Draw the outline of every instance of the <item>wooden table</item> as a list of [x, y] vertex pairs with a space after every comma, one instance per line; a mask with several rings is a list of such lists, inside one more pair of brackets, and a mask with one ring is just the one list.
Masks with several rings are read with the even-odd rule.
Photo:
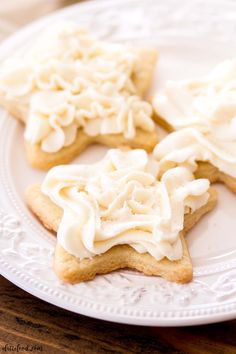
[[64, 353], [146, 353], [188, 353], [201, 354], [205, 353], [224, 354], [236, 353], [236, 320], [222, 323], [203, 326], [176, 328], [140, 327], [120, 324], [116, 324], [90, 318], [72, 313], [54, 306], [38, 299], [12, 284], [4, 278], [0, 276], [0, 353], [16, 353], [11, 346], [25, 347], [18, 353], [27, 353], [26, 349], [33, 349], [31, 353], [59, 354]]

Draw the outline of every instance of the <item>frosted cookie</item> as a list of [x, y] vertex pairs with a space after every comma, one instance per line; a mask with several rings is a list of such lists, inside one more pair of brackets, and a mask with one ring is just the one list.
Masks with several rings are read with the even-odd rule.
[[187, 168], [194, 173], [197, 178], [206, 178], [210, 180], [210, 182], [218, 182], [225, 183], [229, 189], [236, 193], [236, 150], [234, 150], [235, 141], [232, 144], [223, 142], [220, 144], [212, 135], [202, 133], [193, 128], [185, 128], [167, 135], [154, 149], [153, 154], [160, 164], [160, 174], [171, 168], [178, 166], [182, 166]]
[[30, 46], [25, 54], [7, 60], [1, 65], [0, 74], [0, 104], [26, 125], [25, 134], [26, 148], [29, 161], [34, 167], [46, 169], [60, 163], [68, 162], [81, 152], [87, 145], [97, 142], [111, 146], [125, 145], [144, 148], [150, 151], [157, 142], [157, 136], [152, 118], [152, 106], [142, 98], [150, 84], [157, 58], [156, 50], [152, 48], [135, 48], [122, 44], [107, 43], [93, 39], [85, 30], [81, 30], [75, 23], [63, 22], [49, 28]]
[[193, 79], [178, 81], [168, 81], [162, 90], [157, 93], [153, 100], [153, 105], [155, 110], [157, 122], [162, 123], [170, 130], [179, 130], [188, 127], [193, 127], [204, 132], [209, 131], [213, 133], [220, 139], [235, 140], [235, 102], [236, 88], [235, 84], [236, 80], [236, 60], [228, 60], [217, 65], [209, 74], [202, 78]]
[[168, 131], [181, 130], [179, 133], [173, 134], [164, 141], [156, 150], [156, 154], [160, 156], [165, 164], [169, 161], [172, 165], [179, 164], [191, 166], [192, 171], [199, 177], [209, 178], [212, 182], [216, 181], [225, 182], [231, 190], [236, 191], [236, 106], [235, 102], [236, 96], [236, 60], [229, 60], [220, 64], [208, 75], [199, 79], [185, 80], [178, 82], [168, 81], [163, 91], [157, 94], [153, 102], [155, 111], [157, 112], [156, 121], [165, 127]]
[[101, 161], [90, 165], [77, 165], [57, 166], [49, 171], [42, 185], [29, 187], [26, 194], [29, 207], [37, 216], [47, 229], [57, 232], [57, 243], [54, 260], [54, 268], [59, 278], [67, 282], [72, 283], [93, 279], [98, 274], [108, 273], [114, 270], [128, 267], [143, 272], [144, 274], [161, 276], [171, 281], [183, 283], [192, 280], [192, 265], [184, 235], [203, 215], [211, 210], [216, 204], [216, 196], [214, 191], [209, 188], [209, 181], [205, 179], [195, 180], [191, 172], [185, 168], [179, 167], [166, 171], [158, 181], [157, 176], [160, 165], [142, 149], [125, 151], [117, 149], [111, 149]]

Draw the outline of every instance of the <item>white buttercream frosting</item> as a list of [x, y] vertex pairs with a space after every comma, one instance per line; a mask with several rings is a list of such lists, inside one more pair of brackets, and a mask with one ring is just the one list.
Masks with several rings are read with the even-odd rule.
[[[185, 80], [177, 82], [169, 81], [163, 91], [156, 95], [153, 102], [155, 111], [163, 118], [176, 130], [187, 128], [193, 128], [195, 133], [191, 130], [187, 130], [179, 135], [173, 135], [165, 141], [166, 142], [156, 150], [161, 150], [169, 144], [176, 142], [175, 150], [179, 145], [182, 150], [183, 146], [187, 149], [187, 143], [192, 155], [188, 159], [200, 158], [211, 162], [218, 167], [224, 172], [235, 177], [236, 177], [236, 75], [236, 60], [228, 60], [220, 64], [208, 75], [200, 79]], [[172, 156], [180, 156], [180, 152], [173, 151]]]
[[164, 173], [161, 180], [157, 180], [159, 164], [143, 150], [136, 150], [124, 151], [117, 149], [111, 149], [102, 160], [97, 163], [89, 165], [77, 165], [57, 166], [49, 171], [42, 185], [42, 192], [46, 195], [57, 205], [63, 209], [63, 216], [58, 231], [58, 241], [67, 252], [81, 259], [104, 253], [112, 247], [117, 245], [128, 244], [141, 254], [147, 252], [158, 260], [166, 257], [171, 260], [181, 259], [182, 253], [182, 247], [179, 235], [184, 226], [184, 214], [189, 211], [193, 212], [208, 202], [208, 196], [209, 181], [205, 179], [194, 180], [192, 173], [188, 169], [181, 167], [171, 169]]
[[81, 30], [78, 25], [68, 22], [62, 22], [47, 29], [23, 56], [10, 59], [2, 64], [0, 72], [0, 90], [5, 93], [7, 98], [23, 102], [29, 105], [25, 137], [28, 142], [41, 144], [42, 151], [53, 152], [60, 150], [64, 146], [70, 145], [75, 139], [78, 128], [83, 128], [87, 135], [93, 136], [101, 134], [123, 134], [128, 139], [134, 138], [136, 130], [139, 127], [146, 131], [151, 131], [155, 128], [151, 118], [152, 112], [152, 106], [137, 96], [137, 90], [132, 79], [138, 57], [136, 52], [125, 45], [108, 43], [95, 40], [85, 30]]
[[234, 148], [234, 143], [229, 142], [220, 144], [211, 134], [204, 134], [193, 128], [186, 128], [172, 133], [168, 135], [158, 144], [156, 146], [153, 153], [160, 165], [161, 170], [164, 171], [171, 167], [179, 166], [183, 166], [189, 169], [193, 172], [197, 169], [197, 162], [202, 161], [210, 162], [211, 164], [215, 166], [221, 171], [236, 178], [236, 156]]

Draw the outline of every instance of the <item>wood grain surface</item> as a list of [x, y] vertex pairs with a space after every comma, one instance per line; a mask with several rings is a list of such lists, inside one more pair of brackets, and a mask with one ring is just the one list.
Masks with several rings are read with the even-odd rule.
[[224, 354], [236, 354], [236, 320], [213, 325], [175, 328], [142, 327], [112, 323], [94, 319], [72, 313], [54, 306], [38, 299], [12, 284], [4, 278], [0, 276], [0, 353], [15, 353], [18, 345], [18, 353], [41, 353], [45, 354], [76, 353], [173, 353], [187, 353], [200, 354], [205, 353]]

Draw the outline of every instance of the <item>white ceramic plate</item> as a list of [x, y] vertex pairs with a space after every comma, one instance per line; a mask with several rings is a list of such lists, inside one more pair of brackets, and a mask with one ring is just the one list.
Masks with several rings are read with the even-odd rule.
[[[44, 174], [29, 167], [26, 161], [23, 143], [23, 127], [1, 109], [0, 114], [0, 264], [1, 274], [20, 287], [36, 296], [60, 307], [82, 314], [112, 321], [134, 324], [165, 326], [176, 326], [209, 323], [236, 318], [236, 220], [235, 215], [236, 197], [223, 186], [219, 186], [219, 205], [213, 212], [202, 220], [188, 235], [188, 242], [194, 265], [194, 279], [190, 284], [182, 285], [171, 283], [157, 277], [149, 277], [130, 271], [120, 271], [104, 276], [98, 276], [95, 280], [74, 286], [62, 284], [56, 277], [52, 269], [52, 257], [55, 244], [55, 239], [39, 223], [26, 208], [24, 201], [24, 190], [29, 184], [42, 181]], [[10, 56], [19, 50], [23, 50], [44, 26], [60, 17], [72, 19], [88, 27], [100, 37], [120, 41], [129, 41], [138, 45], [155, 45], [159, 50], [160, 58], [152, 90], [161, 86], [166, 79], [177, 79], [204, 74], [217, 62], [236, 55], [235, 32], [236, 24], [236, 4], [232, 1], [181, 1], [181, 5], [175, 1], [127, 0], [90, 2], [71, 7], [35, 23], [27, 27], [10, 38], [0, 47], [0, 59]], [[104, 155], [106, 149], [100, 146], [89, 148], [77, 161], [94, 162]]]

